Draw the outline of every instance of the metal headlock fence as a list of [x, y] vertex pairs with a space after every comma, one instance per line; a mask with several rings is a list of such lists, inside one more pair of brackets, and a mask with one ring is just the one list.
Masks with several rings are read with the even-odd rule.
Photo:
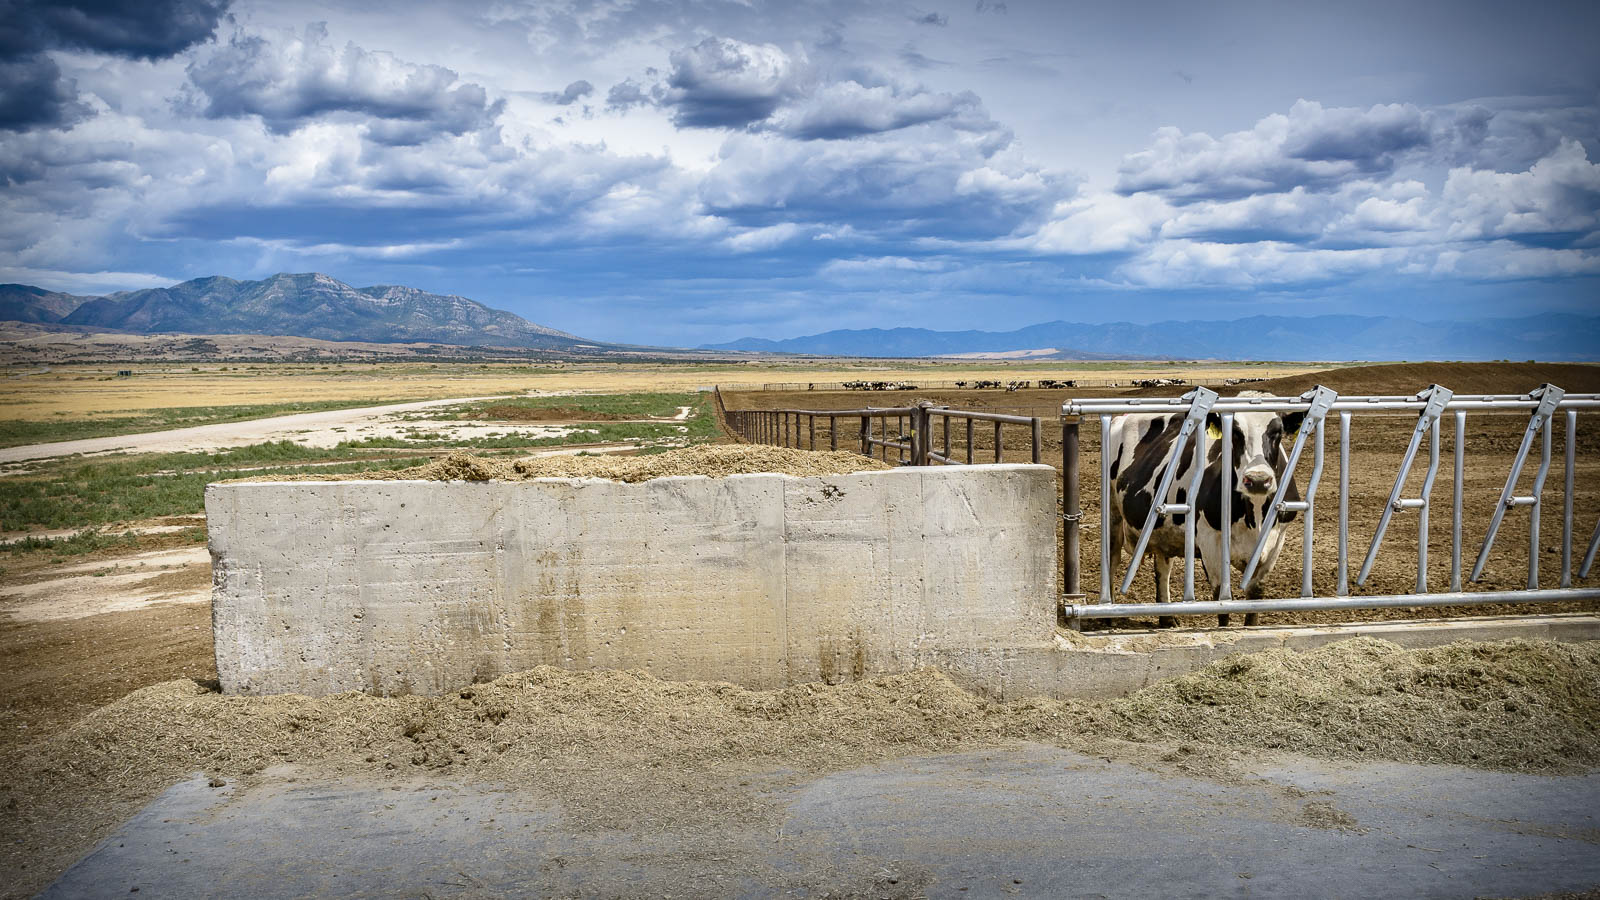
[[[1064, 616], [1073, 625], [1086, 619], [1157, 615], [1166, 616], [1531, 602], [1600, 598], [1600, 589], [1572, 587], [1577, 416], [1580, 411], [1600, 410], [1600, 394], [1567, 394], [1549, 383], [1525, 395], [1458, 395], [1436, 384], [1414, 396], [1341, 396], [1321, 385], [1297, 397], [1223, 397], [1203, 387], [1177, 398], [1076, 399], [1063, 405]], [[1215, 585], [1215, 600], [1201, 602], [1195, 598], [1196, 515], [1184, 515], [1183, 600], [1165, 603], [1115, 603], [1131, 587], [1161, 516], [1192, 513], [1208, 457], [1207, 415], [1219, 416], [1220, 460], [1231, 460], [1234, 416], [1246, 413], [1298, 413], [1304, 416], [1242, 572], [1240, 590], [1251, 586], [1281, 513], [1300, 512], [1303, 545], [1300, 597], [1233, 600], [1233, 565], [1207, 566]], [[1110, 441], [1115, 417], [1139, 413], [1181, 413], [1184, 418], [1166, 460], [1179, 460], [1188, 449], [1195, 462], [1185, 493], [1190, 502], [1166, 502], [1179, 466], [1166, 464], [1148, 514], [1141, 526], [1124, 576], [1115, 581], [1111, 528], [1099, 529], [1100, 586], [1097, 602], [1086, 602], [1079, 588], [1079, 526], [1078, 430], [1083, 417], [1098, 418], [1102, 449]], [[1387, 500], [1354, 581], [1358, 587], [1367, 582], [1395, 514], [1417, 512], [1417, 571], [1414, 593], [1355, 596], [1349, 595], [1350, 429], [1352, 415], [1413, 412], [1418, 415]], [[1525, 589], [1464, 591], [1463, 536], [1466, 419], [1469, 413], [1529, 415], [1519, 447], [1465, 582], [1479, 581], [1507, 512], [1529, 508], [1529, 554]], [[1324, 464], [1324, 438], [1328, 418], [1338, 415], [1339, 490], [1335, 596], [1313, 596], [1313, 521]], [[1455, 425], [1449, 591], [1430, 592], [1428, 580], [1429, 515], [1433, 485], [1440, 466], [1441, 432], [1447, 414]], [[1557, 417], [1565, 418], [1564, 477], [1560, 573], [1557, 587], [1540, 586], [1540, 521], [1545, 483], [1552, 463], [1553, 423]], [[1219, 523], [1231, 522], [1233, 465], [1219, 465]], [[1313, 468], [1302, 500], [1288, 500], [1286, 494], [1309, 443]], [[1112, 504], [1111, 453], [1102, 451], [1099, 476], [1101, 518]], [[1539, 465], [1529, 494], [1517, 494], [1518, 484], [1536, 438], [1540, 440]], [[1405, 496], [1407, 481], [1426, 438], [1427, 467], [1417, 496]], [[1598, 522], [1577, 571], [1579, 579], [1588, 577], [1600, 545]], [[1219, 560], [1232, 560], [1230, 527], [1218, 528]]]
[[[1062, 617], [1075, 628], [1088, 619], [1243, 614], [1280, 611], [1438, 606], [1600, 599], [1600, 588], [1573, 587], [1574, 511], [1578, 413], [1600, 410], [1600, 394], [1569, 394], [1549, 384], [1523, 395], [1458, 395], [1436, 384], [1414, 396], [1342, 396], [1321, 385], [1297, 397], [1256, 396], [1224, 398], [1204, 386], [1172, 398], [1088, 398], [1069, 400], [1061, 407]], [[1297, 413], [1303, 416], [1237, 586], [1245, 592], [1261, 574], [1269, 542], [1284, 512], [1300, 514], [1302, 545], [1299, 597], [1236, 599], [1233, 565], [1207, 567], [1207, 578], [1214, 578], [1214, 600], [1196, 598], [1196, 515], [1183, 515], [1183, 599], [1165, 603], [1116, 602], [1131, 589], [1160, 518], [1191, 512], [1206, 470], [1209, 450], [1208, 414], [1218, 417], [1219, 459], [1232, 459], [1235, 416], [1250, 413]], [[826, 421], [826, 450], [845, 448], [905, 465], [967, 464], [1002, 461], [1004, 425], [1027, 427], [1031, 461], [1041, 463], [1043, 418], [954, 409], [925, 402], [900, 408], [727, 410], [718, 392], [717, 403], [732, 431], [748, 442], [817, 450], [818, 419]], [[1080, 427], [1084, 419], [1098, 420], [1101, 448], [1108, 444], [1118, 415], [1179, 412], [1183, 420], [1166, 459], [1179, 460], [1188, 451], [1194, 462], [1179, 502], [1166, 502], [1180, 465], [1165, 465], [1150, 508], [1132, 545], [1132, 557], [1118, 579], [1110, 529], [1103, 524], [1115, 490], [1110, 453], [1101, 451], [1097, 485], [1103, 522], [1098, 537], [1099, 589], [1095, 599], [1082, 593]], [[1357, 587], [1366, 585], [1396, 513], [1417, 513], [1416, 581], [1413, 593], [1350, 595], [1351, 423], [1355, 415], [1403, 415], [1413, 412], [1416, 420], [1373, 536], [1353, 579]], [[1468, 414], [1528, 415], [1512, 465], [1470, 569], [1464, 567], [1465, 452]], [[1314, 596], [1314, 521], [1325, 464], [1325, 439], [1330, 417], [1337, 422], [1339, 472], [1334, 595]], [[1526, 587], [1512, 590], [1466, 590], [1466, 584], [1480, 580], [1507, 512], [1526, 507], [1529, 512], [1529, 548]], [[1454, 431], [1448, 591], [1429, 591], [1428, 547], [1433, 486], [1441, 464], [1441, 434], [1448, 418]], [[1551, 467], [1555, 419], [1564, 418], [1565, 434], [1559, 578], [1555, 587], [1541, 587], [1539, 542], [1545, 483]], [[1232, 522], [1233, 466], [1219, 464], [1218, 522]], [[1600, 549], [1600, 525], [1597, 521], [1575, 573], [1587, 579]], [[1539, 464], [1529, 493], [1516, 493], [1536, 439], [1540, 441]], [[1300, 500], [1288, 499], [1289, 488], [1309, 448], [1312, 466]], [[1416, 496], [1404, 496], [1425, 439], [1427, 464]], [[1234, 560], [1232, 528], [1219, 528], [1217, 560]]]

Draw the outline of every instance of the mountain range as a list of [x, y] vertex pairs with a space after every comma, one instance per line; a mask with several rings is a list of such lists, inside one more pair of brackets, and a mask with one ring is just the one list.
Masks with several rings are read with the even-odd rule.
[[242, 281], [219, 276], [196, 279], [168, 287], [116, 293], [100, 297], [84, 297], [15, 284], [0, 285], [0, 319], [82, 329], [148, 334], [178, 333], [283, 335], [334, 341], [360, 341], [381, 343], [426, 342], [471, 346], [492, 346], [560, 350], [593, 350], [611, 346], [529, 322], [519, 316], [459, 296], [434, 294], [410, 287], [387, 285], [356, 288], [320, 273], [279, 274], [260, 281]]
[[918, 328], [839, 330], [783, 340], [752, 338], [701, 346], [703, 350], [873, 357], [912, 357], [1002, 355], [1038, 360], [1076, 360], [1106, 358], [1152, 358], [1311, 361], [1538, 359], [1548, 361], [1600, 360], [1600, 316], [1546, 315], [1461, 321], [1424, 322], [1405, 318], [1337, 315], [1303, 317], [1257, 316], [1225, 321], [1167, 321], [1148, 324], [1047, 322], [1007, 332], [930, 330]]

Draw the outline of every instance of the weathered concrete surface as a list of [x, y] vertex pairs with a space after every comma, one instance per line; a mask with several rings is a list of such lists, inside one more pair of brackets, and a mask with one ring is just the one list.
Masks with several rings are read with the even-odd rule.
[[1020, 650], [1052, 647], [1056, 572], [1054, 471], [1046, 465], [906, 469], [811, 478], [768, 475], [671, 477], [635, 484], [589, 479], [545, 479], [522, 482], [291, 482], [212, 485], [206, 499], [215, 582], [213, 602], [217, 665], [224, 690], [231, 693], [442, 693], [481, 679], [545, 664], [571, 668], [642, 668], [662, 678], [720, 680], [763, 688], [939, 664], [995, 693], [1004, 694], [1011, 660]]
[[1507, 897], [1589, 889], [1600, 883], [1600, 775], [1546, 777], [1429, 766], [1274, 757], [1241, 783], [1221, 784], [1178, 772], [1158, 775], [1128, 764], [1039, 745], [889, 761], [796, 782], [750, 774], [736, 776], [752, 808], [770, 808], [764, 819], [696, 827], [647, 815], [621, 829], [575, 829], [566, 824], [561, 803], [537, 791], [448, 780], [334, 781], [301, 773], [212, 790], [203, 776], [175, 786], [126, 823], [40, 895], [47, 900], [142, 897], [771, 897], [775, 896], [1208, 898]]

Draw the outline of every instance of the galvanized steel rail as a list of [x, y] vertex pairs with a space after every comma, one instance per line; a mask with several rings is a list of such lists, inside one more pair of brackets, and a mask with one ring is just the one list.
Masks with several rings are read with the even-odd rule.
[[[1224, 614], [1315, 609], [1409, 607], [1600, 598], [1600, 588], [1572, 588], [1577, 414], [1600, 409], [1600, 394], [1570, 394], [1548, 384], [1526, 394], [1462, 396], [1436, 384], [1415, 395], [1342, 397], [1322, 385], [1297, 397], [1221, 397], [1203, 387], [1177, 398], [1088, 398], [1067, 401], [1062, 408], [1063, 437], [1064, 617], [1073, 625], [1090, 618]], [[1103, 524], [1112, 500], [1109, 441], [1115, 416], [1142, 413], [1183, 413], [1184, 421], [1169, 458], [1176, 460], [1192, 439], [1195, 460], [1207, 459], [1206, 414], [1216, 414], [1221, 418], [1219, 458], [1230, 461], [1234, 416], [1250, 412], [1303, 413], [1304, 418], [1239, 585], [1250, 586], [1279, 515], [1290, 511], [1302, 513], [1303, 545], [1301, 597], [1254, 600], [1232, 600], [1231, 527], [1232, 465], [1220, 465], [1221, 496], [1220, 573], [1214, 601], [1194, 599], [1194, 515], [1185, 516], [1185, 583], [1182, 601], [1160, 604], [1115, 602], [1109, 529], [1100, 528], [1100, 588], [1098, 602], [1087, 604], [1079, 586], [1079, 425], [1084, 416], [1099, 418], [1101, 438], [1100, 495]], [[1352, 413], [1417, 413], [1417, 420], [1383, 512], [1355, 581], [1359, 587], [1367, 582], [1394, 514], [1414, 510], [1419, 514], [1416, 593], [1396, 595], [1349, 596], [1349, 432]], [[1530, 540], [1527, 585], [1525, 590], [1464, 592], [1461, 578], [1465, 420], [1469, 412], [1506, 414], [1520, 411], [1530, 414], [1520, 446], [1467, 582], [1479, 581], [1506, 512], [1524, 506], [1530, 510]], [[1335, 597], [1313, 597], [1313, 526], [1317, 487], [1321, 481], [1326, 419], [1337, 412], [1340, 466]], [[1445, 414], [1450, 413], [1454, 430], [1450, 590], [1439, 594], [1428, 592], [1427, 554], [1432, 487], [1440, 465], [1440, 434]], [[1538, 555], [1543, 488], [1551, 466], [1553, 422], [1559, 413], [1565, 420], [1565, 460], [1559, 588], [1540, 588]], [[1188, 488], [1188, 504], [1165, 503], [1177, 465], [1168, 465], [1117, 595], [1128, 592], [1160, 515], [1187, 512], [1196, 502], [1202, 467], [1198, 467]], [[1303, 500], [1287, 501], [1287, 487], [1313, 437], [1313, 468]], [[1428, 463], [1418, 497], [1401, 496], [1424, 437], [1428, 440]], [[1540, 463], [1530, 494], [1516, 495], [1516, 486], [1536, 436], [1541, 439]], [[1587, 578], [1600, 548], [1600, 527], [1597, 523], [1576, 575]]]

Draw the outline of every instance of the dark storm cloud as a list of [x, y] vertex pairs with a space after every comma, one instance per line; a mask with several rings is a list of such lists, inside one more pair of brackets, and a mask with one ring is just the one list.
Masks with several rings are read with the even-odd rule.
[[84, 50], [132, 59], [154, 60], [167, 58], [210, 39], [230, 0], [69, 0], [65, 2], [27, 2], [23, 0], [0, 0], [0, 130], [17, 131], [30, 128], [67, 126], [89, 115], [89, 108], [77, 100], [76, 81], [62, 76], [58, 65], [43, 54], [54, 49]]
[[9, 61], [0, 61], [0, 130], [19, 131], [37, 127], [49, 127], [69, 125], [87, 115], [87, 108], [78, 102], [75, 81], [63, 78], [56, 63], [43, 54]]
[[67, 0], [63, 2], [28, 2], [24, 0], [0, 0], [0, 55], [24, 55], [48, 49], [78, 49], [131, 58], [151, 60], [169, 58], [197, 44], [208, 41], [228, 8], [230, 0]]
[[303, 35], [275, 42], [254, 35], [238, 35], [216, 53], [188, 67], [191, 82], [205, 97], [203, 113], [212, 119], [258, 115], [271, 131], [286, 135], [310, 121], [340, 113], [368, 122], [370, 136], [385, 144], [416, 144], [441, 134], [459, 135], [492, 125], [503, 109], [504, 101], [491, 101], [482, 85], [460, 81], [455, 71], [441, 66], [409, 63], [386, 53], [366, 50], [351, 43], [335, 49], [322, 26], [310, 26]]
[[944, 27], [948, 25], [949, 20], [948, 16], [937, 12], [930, 12], [918, 17], [912, 19], [919, 24], [940, 27]]

